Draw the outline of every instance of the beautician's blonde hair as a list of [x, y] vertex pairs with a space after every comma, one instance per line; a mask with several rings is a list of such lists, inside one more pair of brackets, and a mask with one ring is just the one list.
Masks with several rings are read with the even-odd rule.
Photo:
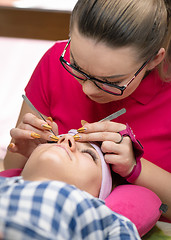
[[[78, 0], [78, 1], [73, 10], [70, 25], [70, 29], [71, 33], [74, 25], [77, 27], [80, 33], [86, 36], [105, 43], [110, 47], [134, 46], [137, 50], [137, 60], [145, 61], [156, 54], [161, 47], [164, 47], [167, 53], [165, 59], [159, 67], [159, 71], [164, 80], [163, 64], [165, 63], [165, 69], [167, 68], [168, 72], [170, 71], [171, 63], [171, 0]], [[165, 70], [165, 79], [170, 79]]]

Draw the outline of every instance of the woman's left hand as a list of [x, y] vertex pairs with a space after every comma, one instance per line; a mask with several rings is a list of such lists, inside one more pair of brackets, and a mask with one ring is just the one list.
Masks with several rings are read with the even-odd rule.
[[136, 161], [133, 150], [132, 143], [131, 139], [127, 136], [123, 137], [118, 133], [126, 128], [126, 125], [114, 122], [109, 121], [105, 121], [103, 122], [87, 123], [80, 129], [78, 129], [79, 134], [78, 135], [78, 141], [80, 142], [89, 141], [100, 141], [102, 142], [101, 149], [105, 155], [104, 157], [106, 162], [110, 164], [112, 164], [112, 170], [117, 173], [123, 177], [127, 177], [133, 169], [133, 168], [136, 163]]

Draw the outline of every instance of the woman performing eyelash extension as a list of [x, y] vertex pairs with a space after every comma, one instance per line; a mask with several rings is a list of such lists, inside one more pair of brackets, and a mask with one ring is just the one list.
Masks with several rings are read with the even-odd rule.
[[[156, 194], [162, 202], [168, 206], [168, 211], [162, 213], [161, 221], [171, 222], [171, 163], [170, 159], [171, 153], [170, 139], [171, 133], [170, 114], [171, 90], [171, 0], [78, 0], [72, 12], [70, 22], [70, 29], [67, 40], [57, 41], [43, 56], [36, 67], [25, 89], [25, 94], [29, 100], [44, 117], [45, 121], [36, 116], [33, 110], [24, 101], [16, 126], [10, 132], [12, 138], [4, 162], [4, 169], [23, 168], [34, 150], [38, 145], [50, 141], [58, 141], [57, 137], [73, 128], [79, 130], [74, 139], [78, 142], [101, 142], [101, 150], [104, 154], [105, 162], [110, 165], [113, 172], [132, 185], [146, 188]], [[100, 120], [122, 108], [126, 108], [126, 113], [113, 120], [100, 122]], [[112, 202], [113, 190], [105, 200], [108, 207]]]

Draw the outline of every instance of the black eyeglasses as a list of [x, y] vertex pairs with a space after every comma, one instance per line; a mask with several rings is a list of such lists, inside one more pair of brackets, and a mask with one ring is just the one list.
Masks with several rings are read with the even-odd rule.
[[80, 80], [84, 81], [88, 80], [93, 82], [97, 87], [106, 92], [110, 94], [120, 96], [122, 95], [124, 91], [128, 86], [136, 77], [143, 69], [151, 59], [151, 58], [144, 62], [143, 64], [129, 81], [123, 86], [119, 86], [114, 83], [110, 82], [105, 82], [99, 79], [92, 77], [89, 75], [80, 70], [65, 60], [64, 58], [66, 51], [66, 50], [69, 45], [71, 41], [71, 38], [70, 38], [67, 43], [65, 47], [63, 52], [60, 57], [60, 61], [64, 68], [72, 75]]

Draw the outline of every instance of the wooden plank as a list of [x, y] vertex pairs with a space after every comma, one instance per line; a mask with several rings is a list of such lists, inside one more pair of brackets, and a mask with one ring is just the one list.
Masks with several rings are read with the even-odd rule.
[[1, 6], [0, 9], [0, 36], [12, 37], [23, 38], [42, 39], [47, 40], [60, 40], [68, 38], [69, 30], [70, 12], [55, 11], [40, 9], [23, 9], [11, 7], [7, 7]]

